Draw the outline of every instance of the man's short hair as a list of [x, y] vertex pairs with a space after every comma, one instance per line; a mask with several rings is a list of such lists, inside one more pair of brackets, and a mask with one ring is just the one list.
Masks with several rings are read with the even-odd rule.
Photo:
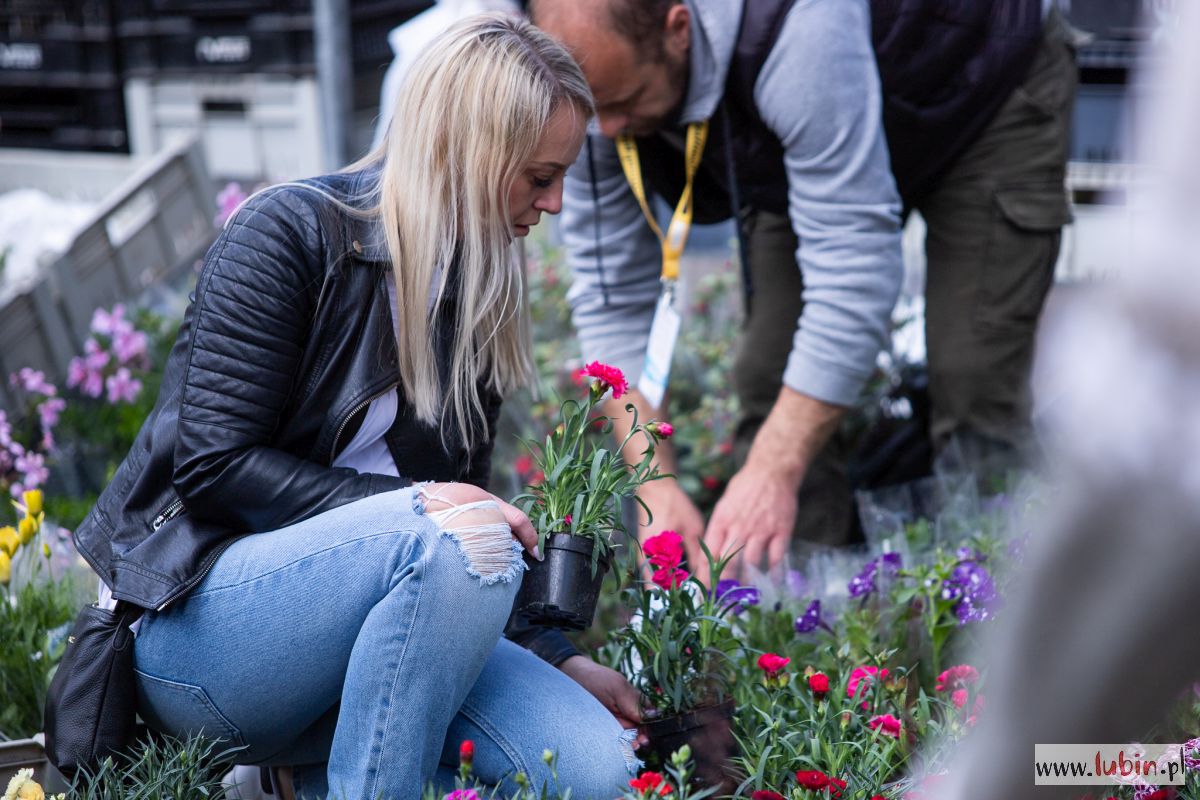
[[[607, 0], [609, 23], [611, 29], [631, 44], [640, 57], [654, 62], [661, 57], [663, 48], [662, 40], [667, 14], [671, 8], [684, 0]], [[531, 0], [528, 10], [535, 24], [539, 24], [539, 18], [547, 14], [548, 10], [557, 3], [569, 3], [575, 0]]]
[[608, 7], [611, 27], [632, 45], [640, 57], [650, 60], [659, 60], [663, 51], [663, 34], [669, 9], [683, 0], [609, 0]]

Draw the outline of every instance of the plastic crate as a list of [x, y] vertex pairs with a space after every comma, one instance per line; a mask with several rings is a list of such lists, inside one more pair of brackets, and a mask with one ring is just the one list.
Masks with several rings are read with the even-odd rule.
[[1180, 7], [1179, 0], [1070, 0], [1067, 16], [1073, 25], [1096, 36], [1099, 40], [1121, 40], [1144, 39], [1151, 37], [1162, 27], [1169, 24], [1176, 16]]
[[39, 278], [30, 290], [11, 299], [0, 311], [0, 376], [26, 366], [45, 371], [52, 382], [63, 382], [70, 358], [81, 349], [95, 308], [135, 300], [154, 285], [183, 279], [214, 239], [215, 190], [207, 174], [198, 143], [191, 141], [178, 144], [149, 159], [93, 154], [53, 154], [42, 151], [0, 151], [0, 192], [21, 188], [38, 188], [50, 194], [95, 201], [98, 205], [61, 257], [43, 266]]
[[248, 181], [293, 179], [318, 174], [322, 168], [320, 106], [316, 80], [311, 77], [243, 74], [128, 79], [125, 89], [132, 153], [149, 154], [182, 137], [199, 136], [210, 173], [218, 178]]
[[1128, 87], [1124, 85], [1096, 85], [1082, 84], [1077, 89], [1071, 139], [1070, 159], [1077, 162], [1123, 162], [1128, 160], [1128, 134], [1127, 127]]

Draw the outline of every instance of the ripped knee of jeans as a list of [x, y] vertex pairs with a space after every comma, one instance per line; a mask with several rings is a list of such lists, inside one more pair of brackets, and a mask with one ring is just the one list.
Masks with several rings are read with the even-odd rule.
[[638, 758], [635, 752], [636, 745], [636, 741], [638, 733], [637, 729], [624, 729], [618, 737], [618, 745], [625, 762], [626, 767], [631, 775], [636, 775], [638, 771], [644, 766], [644, 762]]
[[485, 586], [500, 582], [509, 583], [527, 568], [521, 556], [522, 548], [512, 535], [511, 529], [497, 503], [489, 500], [453, 505], [442, 499], [429, 496], [422, 490], [419, 497], [426, 505], [434, 500], [449, 507], [431, 510], [426, 506], [426, 514], [456, 546], [465, 564], [468, 574], [480, 580]]

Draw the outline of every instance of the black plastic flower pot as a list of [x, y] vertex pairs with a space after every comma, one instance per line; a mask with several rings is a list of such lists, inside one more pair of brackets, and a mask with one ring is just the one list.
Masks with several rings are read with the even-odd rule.
[[544, 561], [536, 561], [527, 552], [524, 559], [529, 568], [524, 576], [517, 601], [518, 613], [531, 623], [566, 630], [583, 630], [592, 624], [602, 583], [610, 564], [608, 558], [601, 558], [594, 576], [591, 571], [591, 561], [594, 544], [591, 539], [564, 533], [555, 533], [546, 538]]
[[732, 759], [737, 755], [737, 746], [732, 727], [734, 700], [730, 698], [719, 704], [696, 709], [677, 715], [644, 721], [643, 726], [651, 749], [658, 757], [664, 766], [670, 764], [671, 755], [687, 744], [691, 750], [693, 766], [693, 780], [697, 786], [717, 788], [717, 794], [732, 794], [737, 785]]

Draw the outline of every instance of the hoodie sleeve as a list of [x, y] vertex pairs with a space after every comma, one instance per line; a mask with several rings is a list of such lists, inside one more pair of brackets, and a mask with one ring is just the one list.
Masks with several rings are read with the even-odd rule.
[[759, 113], [784, 144], [790, 221], [801, 243], [796, 257], [803, 276], [805, 302], [784, 377], [785, 386], [834, 405], [853, 405], [889, 335], [891, 313], [902, 281], [900, 202], [891, 171], [882, 122], [881, 88], [871, 43], [869, 9], [865, 0], [800, 0], [789, 12], [775, 46], [766, 61], [754, 89]]
[[655, 307], [660, 291], [661, 249], [625, 179], [613, 141], [591, 132], [576, 162], [569, 171], [565, 181], [562, 221], [562, 233], [574, 281], [568, 296], [585, 361], [600, 360], [620, 368], [632, 385], [640, 378]]

